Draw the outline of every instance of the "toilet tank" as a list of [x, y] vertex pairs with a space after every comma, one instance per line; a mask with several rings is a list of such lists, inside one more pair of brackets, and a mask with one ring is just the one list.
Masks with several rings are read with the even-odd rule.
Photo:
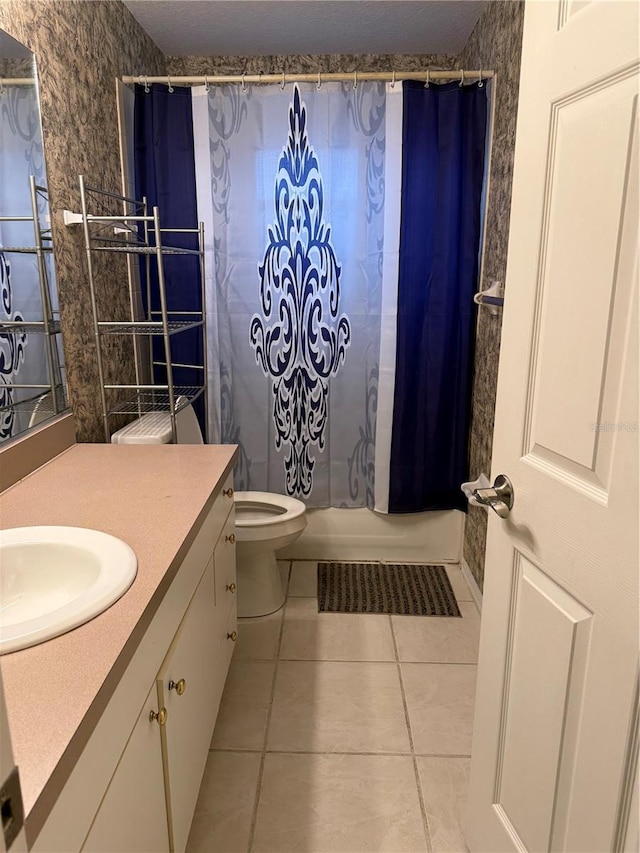
[[[152, 412], [142, 416], [116, 432], [111, 437], [111, 443], [118, 444], [161, 444], [172, 443], [172, 437], [171, 420], [169, 412]], [[176, 414], [177, 444], [204, 444], [199, 424], [193, 407], [189, 404]], [[181, 398], [177, 399], [177, 405], [181, 404]]]

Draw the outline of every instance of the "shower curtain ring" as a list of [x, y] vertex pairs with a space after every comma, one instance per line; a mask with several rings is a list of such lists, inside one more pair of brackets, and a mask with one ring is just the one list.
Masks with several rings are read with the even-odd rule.
[[167, 76], [168, 84], [168, 91], [169, 93], [173, 93], [174, 91], [174, 89], [171, 83], [171, 80], [169, 76]]
[[282, 75], [282, 80], [280, 84], [280, 89], [283, 90], [284, 90], [285, 86], [285, 72], [283, 68]]
[[357, 70], [354, 71], [354, 76], [353, 89], [356, 90], [358, 85]]
[[247, 92], [247, 87], [245, 83], [245, 72], [243, 72], [241, 79], [241, 88], [244, 94]]
[[431, 70], [427, 69], [427, 74], [424, 86], [426, 89], [430, 88], [430, 71]]
[[461, 88], [464, 84], [464, 70], [461, 69], [461, 79], [459, 85]]
[[390, 86], [392, 89], [395, 88], [396, 79], [396, 75], [395, 68], [392, 72], [392, 77], [391, 81]]
[[321, 78], [321, 73], [319, 70], [318, 75], [318, 80], [316, 86], [316, 90], [319, 91], [320, 91], [322, 83]]
[[205, 74], [205, 92], [208, 96], [210, 92], [210, 85], [208, 81], [208, 75]]
[[482, 73], [482, 70], [481, 67], [479, 73], [478, 88], [482, 88], [484, 85]]
[[148, 83], [148, 79], [146, 75], [145, 74], [144, 81], [144, 88], [145, 94], [148, 94], [150, 90]]

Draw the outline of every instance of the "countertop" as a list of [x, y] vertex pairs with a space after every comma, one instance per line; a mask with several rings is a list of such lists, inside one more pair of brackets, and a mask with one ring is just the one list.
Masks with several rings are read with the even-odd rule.
[[93, 528], [118, 536], [132, 547], [138, 559], [138, 573], [130, 589], [109, 609], [82, 626], [45, 643], [0, 657], [15, 760], [19, 768], [29, 836], [38, 833], [159, 605], [209, 509], [235, 461], [236, 446], [144, 445], [74, 445], [0, 495], [0, 523], [3, 528], [37, 525], [66, 525]]

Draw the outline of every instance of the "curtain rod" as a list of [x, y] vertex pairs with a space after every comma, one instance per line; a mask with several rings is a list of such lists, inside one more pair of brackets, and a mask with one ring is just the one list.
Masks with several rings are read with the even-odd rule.
[[126, 84], [147, 84], [158, 83], [184, 85], [265, 84], [274, 83], [285, 84], [289, 82], [309, 82], [319, 84], [323, 82], [352, 82], [354, 86], [363, 81], [378, 81], [393, 82], [405, 80], [434, 81], [446, 79], [446, 80], [489, 79], [494, 77], [494, 70], [435, 70], [426, 69], [419, 71], [363, 72], [347, 72], [287, 73], [283, 71], [279, 74], [273, 73], [183, 76], [122, 76], [122, 82]]

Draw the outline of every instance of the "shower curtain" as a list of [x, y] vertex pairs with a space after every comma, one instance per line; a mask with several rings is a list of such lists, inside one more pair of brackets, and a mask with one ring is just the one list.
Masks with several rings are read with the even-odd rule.
[[210, 399], [220, 403], [210, 411], [210, 434], [240, 444], [241, 462], [236, 472], [236, 487], [280, 492], [302, 498], [311, 506], [360, 506], [373, 503], [373, 437], [379, 356], [383, 222], [384, 87], [370, 83], [354, 87], [338, 84], [253, 87], [246, 92], [236, 86], [193, 91], [199, 210], [207, 232], [213, 235], [212, 258], [208, 265], [207, 304], [210, 327]]
[[[473, 352], [474, 292], [477, 288], [487, 103], [485, 86], [362, 83], [344, 84], [196, 88], [192, 90], [194, 157], [198, 218], [205, 222], [206, 244], [210, 440], [237, 443], [240, 449], [235, 488], [281, 492], [304, 499], [308, 506], [368, 506], [384, 512], [416, 512], [428, 509], [467, 508], [458, 486], [466, 479]], [[146, 97], [143, 87], [137, 87], [136, 104]]]

